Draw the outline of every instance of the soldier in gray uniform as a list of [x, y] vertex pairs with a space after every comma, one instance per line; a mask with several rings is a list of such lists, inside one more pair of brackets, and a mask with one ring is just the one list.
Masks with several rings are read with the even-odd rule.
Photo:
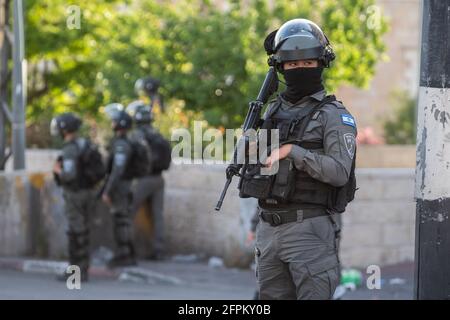
[[[69, 261], [70, 265], [76, 265], [80, 267], [82, 281], [88, 281], [89, 255], [89, 216], [94, 209], [95, 199], [93, 190], [97, 182], [100, 181], [104, 174], [104, 168], [101, 157], [96, 148], [88, 139], [78, 137], [77, 133], [82, 121], [71, 113], [65, 113], [53, 119], [51, 123], [51, 131], [52, 135], [60, 135], [64, 140], [64, 144], [61, 155], [54, 165], [53, 170], [54, 176], [58, 185], [62, 186], [65, 203], [65, 212], [68, 219], [68, 245]], [[65, 274], [58, 279], [65, 280], [69, 274]]]
[[[269, 169], [278, 161], [278, 173], [270, 179], [271, 187], [269, 195], [259, 193], [260, 220], [256, 229], [256, 249], [257, 276], [260, 299], [331, 299], [338, 284], [339, 274], [339, 261], [337, 253], [337, 237], [339, 231], [335, 222], [335, 214], [343, 212], [347, 203], [353, 199], [355, 188], [354, 170], [356, 126], [354, 118], [343, 105], [332, 96], [327, 96], [322, 83], [322, 72], [335, 57], [327, 39], [319, 27], [307, 19], [295, 19], [285, 23], [280, 29], [270, 34], [266, 40], [270, 45], [277, 70], [285, 77], [286, 89], [268, 104], [262, 129], [279, 129], [280, 147], [274, 149], [263, 163]], [[256, 180], [244, 180], [240, 193], [252, 193]]]
[[132, 189], [133, 193], [133, 200], [131, 208], [131, 213], [136, 213], [141, 205], [146, 202], [151, 212], [153, 219], [153, 237], [152, 242], [153, 246], [153, 250], [149, 258], [153, 260], [160, 260], [164, 258], [164, 217], [163, 213], [164, 195], [164, 179], [162, 175], [162, 171], [168, 169], [171, 161], [171, 151], [169, 142], [162, 137], [152, 126], [153, 117], [151, 107], [139, 100], [128, 104], [126, 111], [131, 114], [136, 125], [130, 136], [134, 141], [144, 141], [147, 146], [150, 161], [148, 165], [148, 171], [146, 175], [133, 181]]
[[117, 110], [111, 113], [112, 125], [115, 135], [110, 146], [110, 154], [108, 162], [108, 170], [109, 174], [102, 194], [102, 200], [110, 207], [110, 211], [113, 219], [113, 233], [117, 248], [114, 258], [108, 263], [111, 268], [122, 266], [136, 265], [135, 252], [133, 242], [132, 221], [130, 213], [130, 207], [132, 194], [130, 188], [132, 177], [131, 170], [133, 153], [133, 149], [132, 145], [127, 137], [127, 132], [131, 129], [132, 123], [131, 117], [124, 110]]

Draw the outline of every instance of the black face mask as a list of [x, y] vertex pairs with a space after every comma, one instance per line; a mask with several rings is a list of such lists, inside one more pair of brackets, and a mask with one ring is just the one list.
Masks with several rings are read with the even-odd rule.
[[324, 89], [322, 82], [322, 75], [323, 67], [318, 67], [314, 68], [296, 68], [282, 71], [287, 85], [286, 90], [282, 92], [282, 96], [291, 103], [295, 103], [305, 96], [315, 93]]

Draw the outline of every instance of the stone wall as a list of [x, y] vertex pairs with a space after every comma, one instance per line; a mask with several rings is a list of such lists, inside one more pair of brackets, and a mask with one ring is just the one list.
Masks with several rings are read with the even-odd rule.
[[[416, 145], [358, 145], [357, 168], [415, 168], [416, 156]], [[50, 149], [28, 149], [26, 152], [26, 171], [31, 173], [36, 172], [47, 172], [51, 169], [53, 164], [59, 153], [59, 151]], [[10, 158], [6, 164], [6, 172], [12, 172], [12, 158]]]
[[416, 145], [358, 145], [358, 149], [356, 163], [356, 168], [415, 168], [416, 162]]
[[[186, 165], [174, 165], [166, 175], [165, 215], [168, 250], [172, 253], [200, 253], [210, 256], [223, 257], [227, 265], [242, 266], [251, 262], [253, 250], [245, 242], [250, 214], [241, 209], [243, 202], [237, 197], [236, 182], [231, 185], [220, 213], [213, 210], [224, 183], [224, 166]], [[348, 211], [343, 216], [343, 235], [341, 257], [344, 265], [365, 267], [370, 264], [390, 264], [414, 259], [414, 224], [415, 208], [413, 198], [414, 174], [413, 169], [358, 169], [357, 174], [359, 188], [356, 200], [349, 205]], [[60, 258], [65, 255], [66, 241], [64, 231], [66, 223], [60, 189], [55, 186], [49, 173], [36, 173], [14, 172], [0, 175], [0, 255], [18, 256], [25, 255]], [[91, 232], [93, 249], [102, 246], [113, 247], [111, 227], [111, 220], [104, 205], [99, 203], [92, 215], [92, 228]], [[149, 252], [151, 246], [150, 237], [152, 225], [151, 220], [145, 210], [141, 209], [135, 218], [135, 223], [139, 252], [142, 257]]]
[[341, 257], [344, 265], [365, 266], [372, 264], [383, 265], [413, 260], [414, 256], [415, 208], [415, 202], [413, 198], [414, 190], [414, 169], [358, 169], [357, 176], [359, 189], [356, 196], [356, 200], [350, 204], [343, 216], [343, 234], [341, 250]]

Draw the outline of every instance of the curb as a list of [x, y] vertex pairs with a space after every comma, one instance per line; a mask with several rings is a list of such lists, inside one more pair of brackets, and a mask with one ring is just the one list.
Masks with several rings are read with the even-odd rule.
[[23, 271], [23, 260], [19, 259], [11, 258], [0, 258], [0, 269], [12, 270], [17, 271]]
[[137, 267], [133, 267], [131, 268], [124, 268], [119, 276], [119, 280], [125, 281], [144, 282], [150, 284], [162, 284], [177, 285], [181, 285], [185, 282], [175, 277], [169, 276], [146, 269]]
[[[128, 267], [121, 269], [113, 270], [103, 267], [93, 266], [89, 268], [89, 276], [94, 277], [114, 279], [116, 280], [137, 282], [149, 284], [158, 284], [181, 285], [185, 282], [175, 277], [162, 274], [145, 268], [135, 267]], [[0, 258], [0, 269], [17, 271], [25, 273], [44, 274], [48, 274], [59, 275], [65, 272], [65, 271], [69, 265], [68, 262], [62, 261], [56, 261], [18, 258]]]
[[[48, 274], [59, 275], [65, 272], [65, 271], [69, 265], [67, 261], [60, 261], [42, 260], [34, 259], [12, 258], [0, 258], [0, 269], [17, 271], [25, 273]], [[116, 271], [107, 269], [103, 267], [94, 266], [89, 268], [89, 274], [90, 276], [106, 278], [118, 278], [120, 273]]]

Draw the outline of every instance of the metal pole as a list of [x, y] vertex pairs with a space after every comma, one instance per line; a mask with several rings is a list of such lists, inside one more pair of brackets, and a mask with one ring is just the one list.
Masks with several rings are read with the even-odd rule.
[[6, 134], [7, 136], [6, 127], [7, 121], [5, 113], [3, 111], [2, 105], [7, 105], [8, 99], [8, 63], [10, 51], [10, 44], [7, 37], [6, 33], [6, 29], [8, 25], [9, 9], [9, 0], [0, 0], [0, 171], [4, 170], [4, 166], [6, 154], [5, 155], [6, 143]]
[[418, 111], [417, 150], [416, 185], [416, 222], [415, 295], [416, 299], [450, 299], [450, 147], [450, 0], [423, 0], [423, 7], [420, 79]]
[[23, 5], [22, 0], [14, 0], [14, 34], [13, 57], [14, 62], [12, 87], [13, 105], [12, 141], [12, 148], [14, 159], [14, 170], [25, 169], [25, 106], [26, 74], [26, 62], [24, 59], [24, 44]]

